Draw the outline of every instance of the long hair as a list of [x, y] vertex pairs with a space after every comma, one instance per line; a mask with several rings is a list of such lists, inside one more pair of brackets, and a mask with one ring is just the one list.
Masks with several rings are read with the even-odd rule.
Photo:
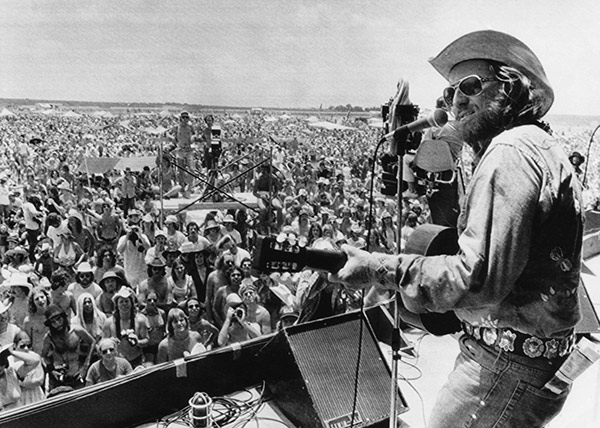
[[503, 131], [526, 124], [534, 124], [551, 134], [550, 127], [545, 123], [540, 121], [543, 105], [543, 92], [535, 88], [531, 80], [519, 70], [496, 62], [491, 62], [490, 66], [496, 77], [503, 87], [484, 109], [477, 112], [460, 124], [461, 135], [465, 141], [475, 146], [483, 142], [488, 142]]
[[41, 287], [35, 287], [29, 296], [28, 302], [29, 312], [34, 315], [37, 311], [37, 307], [35, 303], [35, 297], [37, 294], [41, 294], [45, 295], [47, 303], [46, 306], [50, 305], [51, 301], [50, 295], [48, 291], [45, 289]]
[[183, 310], [179, 308], [173, 308], [168, 312], [167, 323], [167, 329], [169, 336], [173, 337], [174, 333], [174, 329], [173, 325], [175, 321], [181, 317], [184, 317], [187, 323], [189, 329], [189, 318]]
[[[78, 325], [86, 330], [95, 338], [102, 336], [104, 322], [106, 321], [106, 316], [99, 309], [96, 304], [95, 300], [91, 294], [84, 292], [79, 297], [76, 303], [77, 312], [75, 316], [72, 317], [71, 324], [74, 325]], [[83, 309], [84, 301], [86, 298], [90, 299], [92, 303], [92, 311], [93, 315], [91, 327], [88, 329], [84, 320]]]

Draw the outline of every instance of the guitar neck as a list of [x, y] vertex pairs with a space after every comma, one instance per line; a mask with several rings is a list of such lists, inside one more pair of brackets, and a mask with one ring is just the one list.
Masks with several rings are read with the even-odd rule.
[[347, 260], [347, 257], [345, 253], [327, 250], [311, 249], [306, 249], [304, 262], [307, 267], [318, 270], [327, 271], [332, 273], [336, 272], [344, 266]]

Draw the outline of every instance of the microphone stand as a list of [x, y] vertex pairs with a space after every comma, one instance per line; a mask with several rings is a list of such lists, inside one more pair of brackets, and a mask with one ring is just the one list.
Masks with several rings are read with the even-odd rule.
[[[392, 352], [391, 385], [389, 428], [396, 428], [397, 410], [397, 395], [398, 362], [400, 359], [401, 334], [400, 329], [400, 292], [396, 290], [395, 296], [394, 326], [393, 326], [391, 342]], [[403, 218], [402, 214], [403, 204], [403, 199], [402, 194], [403, 188], [402, 184], [403, 170], [403, 161], [405, 153], [405, 149], [406, 137], [400, 141], [393, 140], [391, 147], [391, 152], [397, 156], [397, 201], [399, 209], [398, 215], [396, 244], [397, 246], [397, 253], [401, 253], [401, 233], [403, 225]]]

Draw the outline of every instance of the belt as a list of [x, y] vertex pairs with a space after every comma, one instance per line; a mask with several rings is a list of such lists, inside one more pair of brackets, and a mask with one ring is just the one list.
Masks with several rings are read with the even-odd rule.
[[571, 353], [575, 345], [575, 333], [562, 338], [540, 338], [508, 328], [481, 327], [462, 322], [462, 328], [465, 334], [480, 342], [509, 353], [526, 357], [533, 359], [551, 359], [563, 357]]

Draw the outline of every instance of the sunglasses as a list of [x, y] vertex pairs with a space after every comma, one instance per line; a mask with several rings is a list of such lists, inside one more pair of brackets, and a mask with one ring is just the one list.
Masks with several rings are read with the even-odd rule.
[[20, 349], [24, 349], [28, 348], [29, 349], [31, 348], [31, 344], [22, 344], [17, 347]]
[[157, 299], [155, 298], [149, 298], [148, 297], [147, 302], [157, 302]]
[[101, 351], [102, 354], [108, 354], [109, 352], [113, 353], [115, 352], [115, 348], [106, 348]]
[[188, 309], [200, 309], [200, 305], [188, 305]]
[[477, 75], [469, 75], [452, 84], [443, 90], [443, 98], [447, 105], [452, 105], [454, 96], [456, 92], [456, 87], [463, 94], [466, 96], [479, 96], [483, 90], [483, 83], [486, 82], [497, 81], [497, 78], [483, 78]]

